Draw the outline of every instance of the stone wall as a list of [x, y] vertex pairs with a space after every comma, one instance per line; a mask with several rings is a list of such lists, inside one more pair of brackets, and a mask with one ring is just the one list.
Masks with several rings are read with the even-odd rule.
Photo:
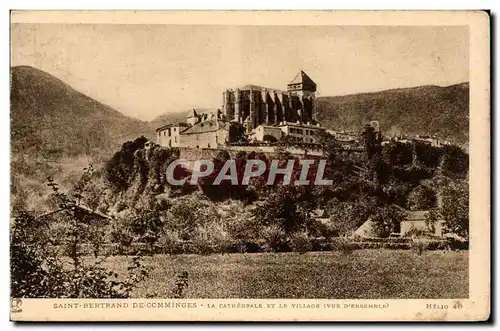
[[[216, 149], [200, 148], [196, 148], [182, 147], [178, 148], [180, 151], [180, 158], [192, 161], [204, 159], [212, 159], [216, 157], [221, 151], [228, 151], [232, 159], [241, 151], [248, 153], [253, 152], [262, 152], [268, 155], [273, 156], [277, 155], [275, 147], [269, 146], [228, 146], [226, 147], [221, 147]], [[315, 158], [321, 157], [322, 153], [318, 151], [306, 151], [302, 149], [296, 148], [289, 148], [286, 150], [293, 155], [300, 158], [310, 157]]]

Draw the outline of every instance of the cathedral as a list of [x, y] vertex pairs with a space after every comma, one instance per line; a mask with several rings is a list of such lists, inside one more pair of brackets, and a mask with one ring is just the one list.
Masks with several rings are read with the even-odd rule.
[[264, 141], [271, 136], [276, 140], [280, 140], [284, 136], [291, 136], [299, 142], [310, 144], [317, 144], [317, 133], [324, 130], [316, 120], [316, 111], [315, 100], [316, 84], [305, 72], [300, 71], [296, 76], [287, 86], [287, 92], [253, 85], [247, 85], [241, 88], [229, 89], [223, 92], [223, 102], [222, 109], [192, 109], [188, 114], [185, 122], [165, 125], [157, 129], [157, 144], [164, 147], [215, 148], [226, 146], [243, 141], [251, 143]]
[[227, 121], [241, 123], [249, 132], [260, 125], [278, 125], [284, 122], [311, 124], [316, 124], [315, 94], [316, 90], [316, 84], [305, 72], [300, 71], [292, 81], [287, 86], [287, 90], [284, 91], [262, 87], [254, 85], [247, 85], [241, 88], [230, 89], [223, 92], [223, 113]]

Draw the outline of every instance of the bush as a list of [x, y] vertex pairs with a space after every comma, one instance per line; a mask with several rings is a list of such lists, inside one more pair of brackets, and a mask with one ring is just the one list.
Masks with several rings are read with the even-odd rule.
[[449, 238], [447, 242], [448, 242], [449, 247], [454, 250], [468, 250], [469, 248], [469, 241], [464, 241], [453, 238]]
[[128, 249], [131, 245], [134, 240], [134, 236], [125, 224], [117, 222], [113, 224], [110, 232], [110, 239], [111, 243], [115, 243], [118, 247], [118, 251], [117, 253], [121, 255], [126, 254]]
[[147, 268], [143, 267], [139, 256], [134, 257], [126, 275], [118, 279], [118, 274], [108, 270], [101, 265], [102, 260], [89, 263], [83, 259], [84, 247], [98, 253], [102, 244], [102, 236], [94, 240], [95, 232], [90, 228], [97, 215], [88, 212], [80, 203], [86, 185], [91, 177], [92, 167], [85, 169], [81, 179], [76, 185], [71, 195], [60, 193], [58, 186], [50, 177], [48, 185], [52, 188], [54, 196], [59, 200], [60, 211], [65, 216], [60, 219], [66, 223], [61, 234], [62, 238], [60, 242], [64, 244], [62, 248], [67, 254], [69, 261], [63, 261], [49, 239], [53, 235], [48, 231], [51, 220], [44, 217], [35, 217], [23, 212], [14, 222], [12, 229], [11, 244], [11, 293], [12, 297], [50, 298], [129, 298], [132, 290], [148, 276]]
[[157, 243], [160, 247], [162, 253], [171, 255], [181, 253], [180, 240], [179, 234], [175, 231], [171, 230], [165, 230], [161, 235]]
[[11, 236], [10, 255], [11, 279], [11, 296], [15, 298], [20, 298], [57, 297], [64, 294], [66, 280], [62, 262], [55, 255], [56, 250], [51, 249], [44, 234], [47, 224], [27, 213], [21, 212], [19, 216], [14, 220]]
[[426, 230], [414, 228], [412, 228], [404, 234], [404, 237], [412, 238], [413, 237], [425, 237], [431, 235], [430, 230]]
[[357, 237], [353, 237], [352, 240], [354, 242], [360, 242], [381, 243], [409, 243], [413, 240], [410, 238], [405, 237], [395, 238], [381, 238], [373, 237], [375, 238]]
[[411, 247], [418, 255], [422, 255], [425, 250], [427, 250], [428, 244], [428, 243], [422, 240], [414, 240], [412, 243]]
[[295, 252], [299, 252], [304, 253], [312, 250], [313, 245], [311, 240], [305, 232], [299, 232], [292, 234], [289, 239], [289, 245], [291, 249]]
[[263, 141], [267, 142], [274, 143], [278, 142], [278, 139], [275, 137], [271, 135], [267, 134], [263, 136]]
[[450, 248], [450, 244], [445, 240], [433, 240], [427, 242], [427, 250], [445, 250]]
[[335, 238], [327, 244], [328, 250], [338, 251], [344, 254], [350, 254], [354, 251], [355, 247], [354, 245], [350, 243], [348, 239], [342, 238], [338, 237], [340, 238]]
[[194, 232], [192, 240], [193, 245], [196, 253], [204, 255], [215, 253], [222, 253], [230, 251], [231, 243], [230, 238], [220, 225], [213, 224], [202, 227], [197, 227]]
[[264, 245], [268, 247], [271, 250], [276, 252], [286, 250], [285, 245], [286, 247], [285, 232], [277, 225], [273, 225], [269, 226], [265, 226], [262, 231], [262, 236], [264, 241]]

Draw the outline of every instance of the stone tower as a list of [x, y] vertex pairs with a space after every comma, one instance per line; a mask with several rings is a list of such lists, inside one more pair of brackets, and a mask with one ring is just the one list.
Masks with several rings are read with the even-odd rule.
[[316, 84], [305, 72], [301, 70], [295, 77], [287, 86], [287, 91], [293, 95], [297, 97], [298, 104], [297, 108], [301, 121], [305, 122], [312, 121], [310, 120], [316, 121], [315, 96], [316, 88], [317, 88]]

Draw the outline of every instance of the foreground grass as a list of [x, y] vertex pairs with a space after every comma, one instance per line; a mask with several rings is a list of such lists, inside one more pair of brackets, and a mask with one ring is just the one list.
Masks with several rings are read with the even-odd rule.
[[[360, 250], [347, 255], [337, 252], [279, 253], [212, 255], [208, 256], [190, 255], [168, 256], [163, 254], [145, 258], [145, 264], [152, 267], [149, 279], [135, 290], [133, 297], [150, 297], [167, 298], [172, 296], [176, 275], [183, 271], [189, 272], [189, 286], [185, 291], [185, 298], [323, 298], [336, 299], [379, 298], [468, 298], [468, 251], [455, 252], [445, 251], [429, 251], [420, 256], [412, 251], [388, 250]], [[115, 271], [126, 272], [126, 256], [110, 257], [107, 265]]]

